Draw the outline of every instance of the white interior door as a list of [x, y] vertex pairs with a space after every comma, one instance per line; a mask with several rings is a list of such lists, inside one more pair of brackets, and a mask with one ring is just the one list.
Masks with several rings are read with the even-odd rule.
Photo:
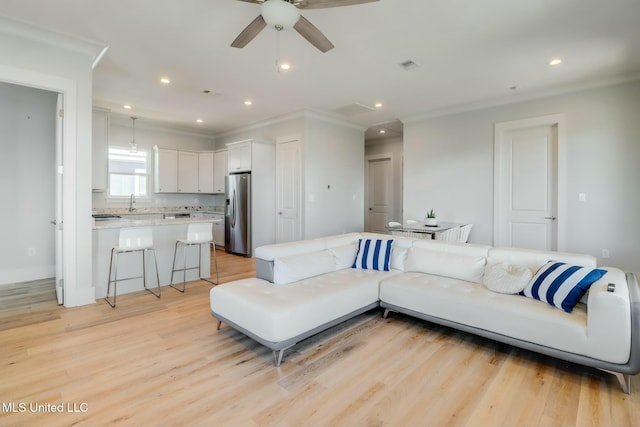
[[277, 190], [276, 241], [278, 243], [302, 240], [301, 209], [301, 175], [300, 142], [298, 139], [288, 140], [279, 142], [276, 147], [276, 186]]
[[63, 94], [58, 94], [56, 110], [55, 162], [56, 166], [55, 171], [55, 217], [52, 222], [55, 228], [55, 249], [56, 293], [58, 304], [64, 304], [64, 288], [63, 265], [63, 238], [62, 234], [63, 226], [63, 196], [62, 198], [63, 187]]
[[366, 188], [367, 199], [365, 206], [367, 210], [365, 214], [365, 231], [377, 233], [386, 233], [386, 227], [388, 223], [390, 214], [393, 210], [391, 205], [392, 179], [393, 170], [392, 167], [392, 156], [386, 155], [381, 155], [367, 156], [366, 173], [367, 190]]
[[558, 236], [558, 123], [533, 124], [528, 122], [518, 123], [512, 122], [509, 126], [496, 127], [496, 172], [495, 205], [494, 244], [498, 246], [515, 247], [546, 250], [557, 250]]

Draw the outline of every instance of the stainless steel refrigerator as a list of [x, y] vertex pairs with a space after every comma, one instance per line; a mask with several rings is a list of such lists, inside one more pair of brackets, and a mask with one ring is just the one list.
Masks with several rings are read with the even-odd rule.
[[230, 174], [226, 179], [226, 199], [225, 236], [225, 251], [251, 257], [251, 173], [239, 173], [237, 174]]

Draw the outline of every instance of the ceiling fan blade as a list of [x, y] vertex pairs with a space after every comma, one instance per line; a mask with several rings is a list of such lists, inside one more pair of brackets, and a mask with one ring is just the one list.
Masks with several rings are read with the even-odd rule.
[[305, 18], [301, 15], [299, 19], [293, 28], [308, 41], [319, 50], [324, 53], [334, 48], [334, 45], [320, 32], [321, 31]]
[[380, 0], [302, 0], [298, 6], [301, 9], [315, 9], [336, 7], [356, 5], [373, 2], [376, 2]]
[[252, 21], [236, 38], [231, 44], [231, 47], [240, 48], [244, 47], [260, 33], [267, 25], [262, 16], [260, 15]]

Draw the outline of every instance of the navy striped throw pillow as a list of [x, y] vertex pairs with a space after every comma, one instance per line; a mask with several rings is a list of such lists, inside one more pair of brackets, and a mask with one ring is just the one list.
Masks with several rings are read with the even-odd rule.
[[359, 239], [358, 251], [354, 262], [351, 268], [364, 269], [369, 269], [383, 271], [390, 271], [391, 249], [392, 251], [393, 240], [369, 239]]
[[551, 261], [540, 268], [523, 291], [524, 296], [540, 300], [548, 303], [567, 312], [571, 312], [575, 306], [593, 283], [600, 279], [606, 274], [606, 270], [596, 269], [568, 264], [560, 262]]

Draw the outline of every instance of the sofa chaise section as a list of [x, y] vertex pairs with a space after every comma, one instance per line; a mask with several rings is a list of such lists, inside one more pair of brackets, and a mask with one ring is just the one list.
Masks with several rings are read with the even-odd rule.
[[256, 249], [257, 262], [263, 266], [259, 277], [237, 281], [214, 287], [210, 293], [211, 314], [219, 321], [218, 328], [222, 322], [247, 335], [273, 351], [275, 365], [279, 367], [285, 350], [306, 338], [379, 306], [379, 282], [401, 272], [396, 270], [386, 271], [351, 269], [360, 235], [354, 233], [333, 238], [322, 238], [295, 244], [270, 245]]

